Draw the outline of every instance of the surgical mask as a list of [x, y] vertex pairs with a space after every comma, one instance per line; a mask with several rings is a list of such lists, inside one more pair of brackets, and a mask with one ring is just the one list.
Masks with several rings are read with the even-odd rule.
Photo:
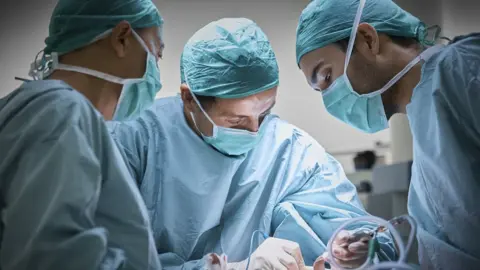
[[212, 136], [205, 136], [199, 129], [195, 120], [194, 114], [190, 112], [194, 125], [201, 135], [204, 141], [212, 146], [222, 153], [227, 155], [236, 156], [245, 154], [254, 148], [258, 144], [264, 133], [267, 119], [268, 116], [265, 117], [259, 128], [258, 132], [252, 132], [245, 130], [222, 127], [216, 125], [203, 108], [193, 92], [191, 92], [195, 101], [205, 116], [213, 126], [213, 131]]
[[329, 113], [338, 119], [366, 133], [374, 133], [388, 128], [388, 120], [386, 116], [381, 96], [386, 91], [392, 87], [396, 83], [410, 70], [421, 61], [426, 61], [434, 54], [441, 50], [444, 46], [438, 45], [427, 49], [412, 61], [398, 74], [391, 79], [385, 86], [378, 90], [367, 94], [358, 94], [353, 88], [347, 76], [347, 69], [353, 49], [358, 28], [363, 10], [366, 0], [360, 0], [360, 4], [355, 18], [347, 50], [344, 70], [344, 74], [336, 79], [327, 89], [322, 92], [323, 100], [326, 108]]
[[[123, 85], [120, 97], [114, 114], [113, 119], [118, 121], [125, 120], [139, 114], [139, 113], [153, 104], [155, 97], [162, 87], [160, 79], [160, 71], [157, 64], [156, 58], [150, 51], [141, 37], [134, 31], [132, 32], [139, 43], [140, 43], [147, 53], [146, 67], [145, 72], [142, 78], [130, 79], [121, 78], [108, 74], [82, 67], [67, 65], [58, 62], [58, 54], [52, 53], [52, 61], [53, 61], [50, 73], [54, 70], [66, 70], [86, 74], [114, 83]], [[110, 30], [94, 40], [95, 41], [100, 39], [110, 32]]]

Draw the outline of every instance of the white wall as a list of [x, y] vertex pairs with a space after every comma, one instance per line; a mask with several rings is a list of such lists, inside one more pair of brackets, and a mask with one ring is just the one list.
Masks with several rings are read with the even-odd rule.
[[0, 98], [13, 90], [22, 83], [14, 80], [14, 76], [27, 77], [30, 65], [36, 55], [44, 46], [44, 40], [48, 35], [48, 23], [56, 1], [46, 0], [39, 0], [35, 1], [25, 0], [2, 0], [0, 11], [0, 39], [2, 43], [0, 53], [0, 65], [1, 69], [0, 76]]
[[480, 32], [480, 1], [476, 0], [441, 0], [442, 5], [443, 27], [443, 31], [446, 36], [452, 38], [459, 35], [467, 34], [473, 32]]

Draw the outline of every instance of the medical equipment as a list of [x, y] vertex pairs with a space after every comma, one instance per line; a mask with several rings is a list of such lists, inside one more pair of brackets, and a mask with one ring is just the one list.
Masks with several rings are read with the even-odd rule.
[[[360, 270], [397, 269], [414, 269], [412, 266], [405, 263], [406, 257], [413, 243], [416, 232], [416, 223], [414, 219], [406, 214], [402, 216], [396, 217], [388, 221], [372, 216], [366, 216], [352, 219], [341, 226], [336, 230], [330, 239], [327, 246], [327, 251], [322, 256], [328, 259], [328, 263], [337, 270], [345, 269], [336, 262], [336, 261], [331, 254], [333, 254], [333, 242], [338, 234], [339, 233], [351, 224], [359, 222], [374, 222], [379, 224], [374, 230], [364, 229], [357, 230], [352, 236], [355, 238], [359, 238], [366, 235], [370, 236], [368, 254], [367, 258], [364, 264], [354, 270]], [[389, 230], [397, 244], [399, 251], [399, 258], [397, 262], [382, 262], [377, 264], [373, 264], [376, 256], [376, 252], [379, 251], [380, 247], [377, 237], [378, 233], [383, 233]], [[400, 225], [406, 222], [410, 223], [411, 230], [406, 247], [403, 245], [403, 241], [400, 235], [394, 227]], [[252, 254], [253, 244], [255, 236], [260, 233], [265, 239], [269, 237], [267, 234], [257, 229], [252, 235], [250, 245], [249, 254]], [[248, 270], [251, 256], [248, 257], [246, 270]]]
[[[380, 224], [375, 230], [367, 232], [372, 238], [369, 241], [369, 245], [368, 256], [364, 264], [355, 270], [361, 270], [366, 269], [370, 270], [381, 269], [389, 269], [393, 268], [398, 269], [414, 269], [409, 265], [405, 263], [406, 257], [413, 243], [416, 232], [416, 223], [414, 219], [407, 215], [396, 217], [388, 221], [387, 221], [378, 217], [368, 216], [354, 218], [345, 223], [336, 230], [330, 239], [327, 246], [327, 251], [325, 255], [331, 265], [336, 269], [344, 269], [338, 264], [333, 256], [333, 242], [340, 231], [344, 230], [351, 224], [359, 222], [372, 222]], [[373, 264], [376, 252], [379, 248], [377, 238], [378, 233], [386, 232], [387, 230], [391, 233], [396, 243], [399, 250], [399, 258], [397, 262], [382, 262], [377, 264]], [[404, 224], [402, 223], [407, 222], [411, 225], [411, 230], [406, 247], [403, 245], [403, 241], [400, 235], [395, 228], [396, 225]], [[354, 236], [362, 234], [365, 234], [365, 230], [361, 230], [354, 233]]]

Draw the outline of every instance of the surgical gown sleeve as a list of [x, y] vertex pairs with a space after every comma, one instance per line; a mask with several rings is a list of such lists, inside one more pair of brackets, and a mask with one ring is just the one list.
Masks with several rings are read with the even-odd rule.
[[[312, 265], [316, 258], [326, 250], [327, 243], [338, 226], [352, 218], [368, 215], [359, 201], [355, 187], [347, 178], [340, 164], [312, 139], [311, 144], [301, 153], [296, 153], [302, 156], [300, 164], [296, 164], [296, 168], [291, 168], [295, 173], [301, 175], [304, 180], [284, 184], [291, 187], [284, 191], [285, 195], [275, 208], [272, 223], [272, 229], [274, 236], [299, 243], [306, 265]], [[395, 259], [395, 251], [393, 243], [388, 237], [382, 235], [378, 238], [381, 245], [380, 260], [386, 260]], [[358, 224], [347, 229], [354, 230], [362, 228], [373, 228], [373, 224]]]
[[[158, 153], [153, 146], [159, 143], [167, 143], [161, 134], [153, 134], [156, 129], [146, 128], [153, 123], [147, 124], [141, 116], [133, 121], [118, 122], [114, 121], [107, 122], [108, 128], [114, 140], [117, 144], [126, 162], [132, 176], [136, 179], [137, 183], [143, 190], [151, 190], [156, 188], [151, 181], [147, 181], [142, 185], [142, 180], [145, 174], [150, 175], [156, 173], [153, 171], [147, 171], [153, 166], [148, 166], [148, 162], [153, 163], [158, 159]], [[163, 269], [203, 269], [205, 265], [205, 257], [199, 260], [185, 261], [176, 254], [171, 252], [158, 254]], [[151, 111], [145, 111], [144, 114], [151, 114]], [[157, 166], [152, 167], [157, 169]]]
[[[0, 171], [6, 172], [5, 178], [1, 180], [2, 202], [2, 234], [0, 256], [0, 269], [6, 270], [21, 269], [35, 269], [39, 270], [56, 269], [123, 269], [125, 258], [123, 250], [111, 247], [107, 229], [95, 224], [94, 219], [102, 188], [101, 161], [95, 153], [111, 150], [104, 145], [110, 144], [114, 146], [102, 119], [86, 101], [78, 102], [80, 94], [65, 90], [51, 92], [32, 100], [22, 108], [14, 111], [11, 118], [0, 125], [0, 135], [7, 141], [13, 141], [7, 135], [15, 136], [17, 142], [8, 146], [2, 145], [6, 151], [2, 157], [4, 161], [10, 159], [10, 168], [0, 167]], [[17, 129], [17, 133], [5, 132], [5, 125], [9, 126], [11, 131]]]
[[433, 86], [437, 91], [435, 99], [442, 102], [443, 106], [452, 109], [453, 115], [459, 123], [465, 130], [465, 135], [472, 139], [478, 143], [480, 142], [480, 67], [480, 46], [479, 44], [480, 36], [479, 32], [466, 37], [465, 40], [460, 40], [458, 45], [448, 48], [448, 52], [443, 54], [433, 75]]
[[[108, 129], [117, 145], [133, 178], [134, 178], [138, 186], [140, 186], [146, 169], [148, 160], [147, 155], [149, 154], [148, 149], [149, 143], [151, 143], [150, 138], [155, 139], [155, 137], [151, 135], [152, 130], [147, 128], [142, 118], [139, 118], [133, 121], [118, 122], [116, 121], [108, 121], [107, 124]], [[153, 154], [155, 152], [153, 148], [152, 150]]]

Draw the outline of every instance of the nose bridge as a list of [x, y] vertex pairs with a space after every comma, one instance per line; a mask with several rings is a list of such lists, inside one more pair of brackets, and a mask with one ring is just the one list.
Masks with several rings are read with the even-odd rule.
[[247, 127], [247, 130], [251, 132], [257, 132], [259, 128], [260, 122], [260, 117], [258, 116], [252, 116]]

